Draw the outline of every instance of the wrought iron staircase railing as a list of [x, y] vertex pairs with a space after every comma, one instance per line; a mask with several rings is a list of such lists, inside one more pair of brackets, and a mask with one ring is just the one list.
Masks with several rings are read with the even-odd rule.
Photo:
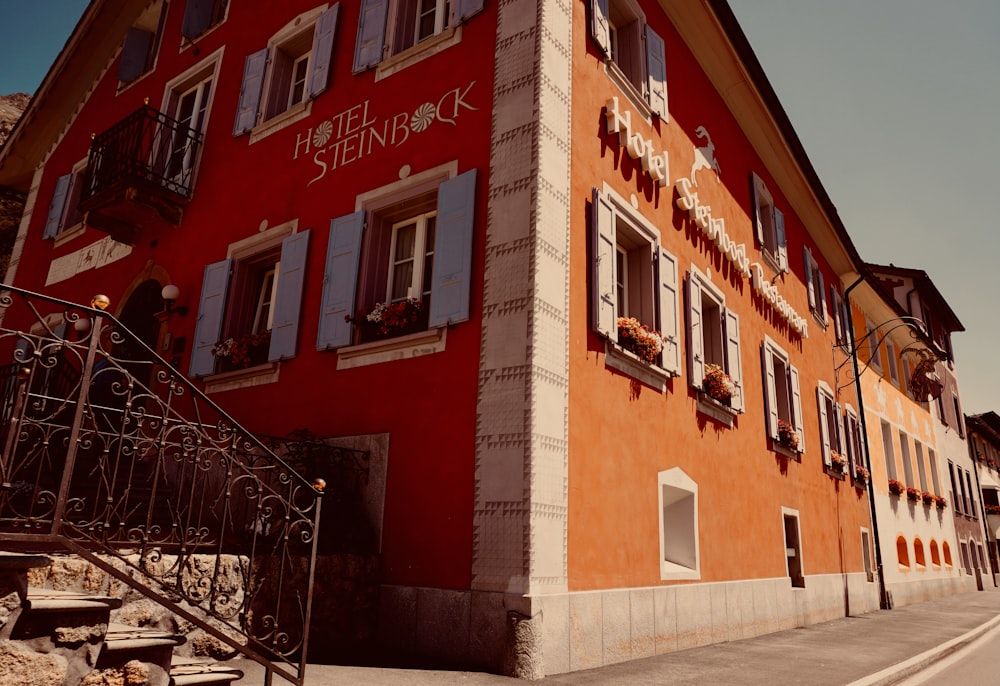
[[7, 286], [0, 296], [0, 361], [10, 361], [0, 368], [0, 531], [4, 545], [24, 549], [61, 549], [74, 553], [188, 620], [269, 670], [294, 684], [304, 684], [322, 493], [113, 318], [111, 314]]

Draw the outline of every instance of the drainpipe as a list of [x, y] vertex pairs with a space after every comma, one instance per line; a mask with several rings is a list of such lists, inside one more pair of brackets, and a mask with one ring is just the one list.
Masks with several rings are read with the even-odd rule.
[[[849, 329], [854, 381], [857, 397], [860, 427], [865, 464], [869, 474], [873, 474], [868, 445], [868, 437], [866, 416], [861, 385], [856, 337], [852, 316], [847, 316], [847, 324]], [[892, 609], [886, 587], [874, 495], [874, 485], [870, 479], [868, 486], [869, 506], [875, 552], [875, 559], [879, 590], [880, 609]], [[864, 281], [864, 275], [860, 277], [844, 291], [844, 297], [850, 315], [850, 295], [852, 290]]]

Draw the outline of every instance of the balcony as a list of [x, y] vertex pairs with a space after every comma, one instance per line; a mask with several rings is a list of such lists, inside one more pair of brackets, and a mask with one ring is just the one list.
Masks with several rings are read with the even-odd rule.
[[142, 229], [179, 225], [191, 194], [195, 164], [203, 137], [197, 130], [148, 106], [144, 106], [92, 140], [79, 208], [86, 213], [86, 223], [93, 228], [106, 232], [121, 243], [135, 244]]

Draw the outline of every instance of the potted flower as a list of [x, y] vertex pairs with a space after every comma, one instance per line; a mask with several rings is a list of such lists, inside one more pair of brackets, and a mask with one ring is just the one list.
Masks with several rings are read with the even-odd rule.
[[925, 491], [921, 493], [921, 497], [924, 504], [929, 506], [936, 501], [936, 496], [929, 492]]
[[935, 500], [937, 509], [942, 510], [946, 509], [947, 504], [947, 499], [941, 496], [935, 496]]
[[987, 515], [1000, 515], [1000, 505], [996, 505], [986, 504], [984, 507]]
[[780, 419], [778, 421], [778, 435], [777, 440], [780, 445], [790, 450], [797, 451], [799, 444], [799, 438], [798, 433], [792, 425]]
[[921, 496], [921, 492], [914, 487], [907, 487], [906, 492], [907, 498], [912, 501], [918, 501]]
[[619, 317], [617, 321], [618, 335], [618, 341], [621, 346], [647, 363], [654, 363], [661, 352], [663, 347], [663, 339], [659, 332], [650, 330], [648, 326], [640, 323], [635, 317]]
[[904, 492], [905, 488], [903, 484], [899, 481], [895, 479], [890, 479], [888, 482], [888, 488], [890, 493], [894, 495], [900, 495]]
[[835, 471], [843, 473], [846, 469], [847, 463], [846, 457], [840, 452], [831, 450], [831, 468]]
[[857, 466], [855, 470], [855, 476], [857, 480], [862, 482], [866, 482], [870, 479], [870, 474], [869, 470], [862, 466]]
[[705, 373], [703, 383], [704, 392], [713, 399], [724, 404], [728, 404], [737, 391], [737, 389], [731, 378], [719, 365], [708, 363], [705, 366]]
[[211, 354], [220, 360], [220, 365], [224, 371], [243, 369], [266, 362], [271, 336], [271, 329], [258, 333], [230, 337], [219, 342], [212, 348]]
[[378, 303], [367, 312], [363, 310], [353, 320], [359, 327], [361, 331], [361, 340], [364, 342], [394, 337], [418, 332], [426, 327], [426, 316], [422, 300], [412, 298], [388, 303]]

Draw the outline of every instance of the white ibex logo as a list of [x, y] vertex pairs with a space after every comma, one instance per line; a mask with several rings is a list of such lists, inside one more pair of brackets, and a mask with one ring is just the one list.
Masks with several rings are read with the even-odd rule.
[[706, 140], [706, 145], [694, 148], [694, 162], [691, 170], [690, 179], [692, 184], [696, 186], [695, 173], [701, 169], [710, 169], [714, 170], [717, 176], [721, 176], [721, 171], [718, 163], [715, 157], [715, 146], [704, 126], [699, 126], [696, 130], [697, 137], [702, 138]]

